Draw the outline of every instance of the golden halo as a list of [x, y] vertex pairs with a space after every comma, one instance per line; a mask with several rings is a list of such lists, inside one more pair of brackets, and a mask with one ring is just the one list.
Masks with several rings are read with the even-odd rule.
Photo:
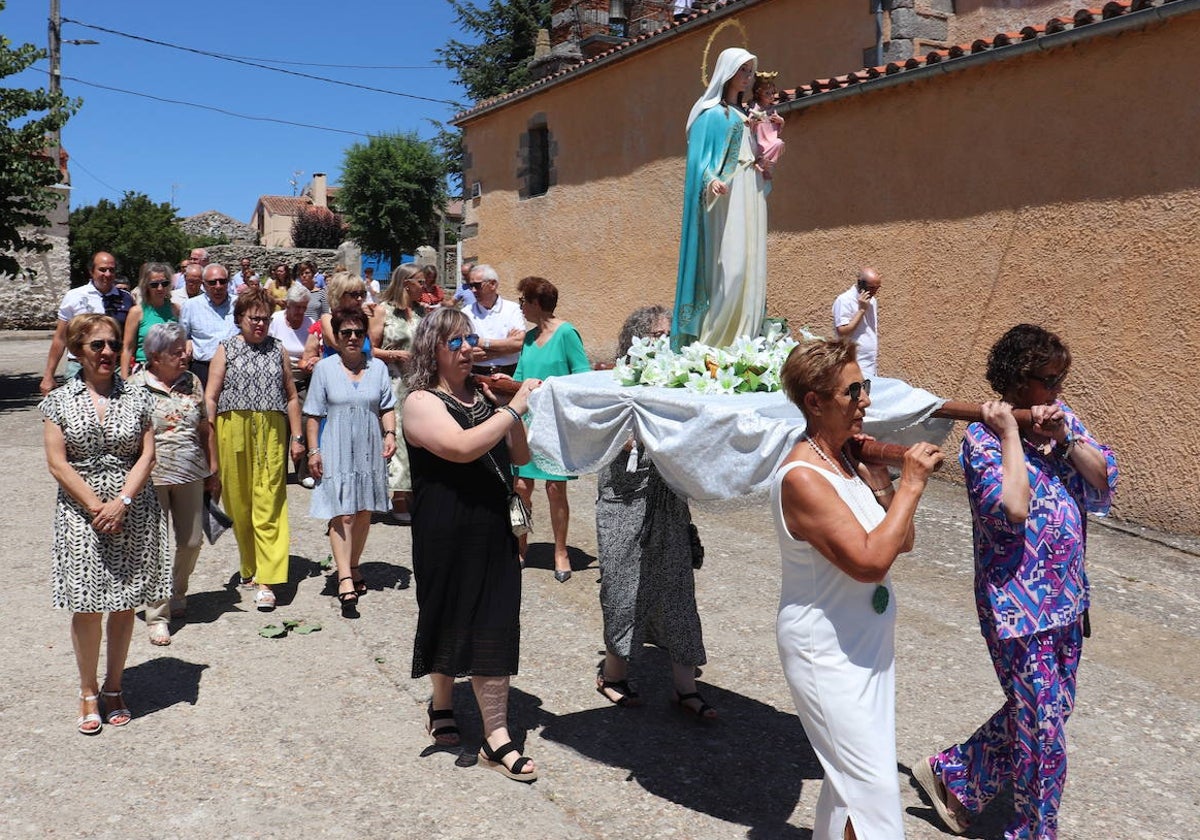
[[735, 18], [731, 18], [724, 21], [713, 30], [708, 38], [704, 49], [701, 70], [702, 87], [707, 88], [709, 84], [708, 62], [710, 49], [718, 34], [728, 27], [735, 27], [741, 35], [742, 39], [741, 48], [748, 48], [748, 36], [742, 24]]

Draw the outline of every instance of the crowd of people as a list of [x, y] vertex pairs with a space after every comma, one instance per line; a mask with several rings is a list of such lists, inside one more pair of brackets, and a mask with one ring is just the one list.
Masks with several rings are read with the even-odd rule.
[[[344, 616], [354, 617], [367, 586], [360, 568], [374, 513], [410, 524], [418, 616], [411, 676], [431, 678], [427, 731], [441, 748], [461, 745], [452, 699], [454, 679], [469, 676], [483, 718], [483, 761], [511, 779], [531, 783], [539, 772], [506, 729], [509, 681], [518, 669], [521, 585], [534, 481], [546, 482], [556, 580], [569, 581], [567, 481], [532, 464], [526, 424], [530, 396], [545, 379], [591, 369], [579, 331], [558, 316], [559, 290], [545, 277], [522, 278], [517, 302], [501, 298], [497, 271], [487, 265], [464, 265], [461, 286], [447, 295], [433, 270], [399, 265], [381, 290], [343, 269], [318, 286], [316, 266], [276, 264], [262, 285], [245, 260], [236, 275], [194, 253], [177, 277], [189, 295], [182, 303], [170, 292], [170, 267], [158, 262], [142, 267], [137, 302], [114, 287], [115, 258], [95, 254], [89, 284], [65, 296], [42, 382], [46, 456], [59, 490], [54, 523], [53, 604], [69, 611], [80, 682], [79, 731], [90, 736], [132, 720], [120, 686], [138, 607], [144, 606], [150, 643], [171, 644], [170, 620], [186, 617], [188, 584], [201, 544], [201, 515], [210, 498], [219, 499], [233, 522], [243, 585], [263, 612], [275, 609], [275, 588], [289, 577], [288, 460], [310, 494], [308, 515], [328, 524], [335, 596]], [[835, 338], [798, 344], [780, 371], [783, 390], [804, 416], [805, 433], [777, 470], [770, 501], [783, 563], [777, 639], [783, 669], [806, 734], [825, 771], [813, 835], [818, 838], [903, 836], [895, 741], [895, 600], [889, 570], [916, 542], [914, 515], [928, 479], [946, 455], [933, 443], [910, 446], [898, 475], [858, 457], [876, 353], [852, 339], [873, 324], [879, 273], [867, 268], [834, 308]], [[913, 775], [950, 831], [961, 832], [1007, 783], [1015, 794], [1009, 836], [1053, 838], [1065, 771], [1065, 724], [1074, 704], [1075, 673], [1087, 628], [1086, 513], [1107, 511], [1117, 480], [1116, 459], [1060, 397], [1072, 358], [1059, 336], [1023, 323], [1000, 337], [988, 355], [987, 380], [998, 396], [966, 430], [960, 456], [974, 523], [976, 611], [1007, 702], [968, 739], [915, 763]], [[605, 655], [596, 668], [596, 691], [621, 708], [641, 703], [629, 671], [642, 646], [654, 643], [669, 655], [677, 707], [702, 722], [717, 718], [695, 681], [706, 658], [693, 576], [704, 558], [685, 500], [664, 482], [635, 436], [599, 476], [596, 515]], [[632, 312], [618, 337], [618, 358], [639, 338], [669, 337], [672, 313], [661, 306]], [[54, 379], [63, 353], [69, 353], [65, 385]], [[96, 676], [103, 637], [107, 644], [103, 682]]]

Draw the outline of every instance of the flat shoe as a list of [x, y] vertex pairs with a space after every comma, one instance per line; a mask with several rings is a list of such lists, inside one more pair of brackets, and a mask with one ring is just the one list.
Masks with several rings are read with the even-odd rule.
[[[101, 696], [105, 698], [121, 698], [122, 702], [121, 707], [109, 709], [109, 700], [104, 700], [105, 712], [105, 722], [112, 726], [117, 727], [126, 725], [132, 720], [132, 715], [129, 709], [123, 706], [122, 691], [109, 691], [101, 690]], [[113, 703], [114, 707], [119, 704]]]
[[[612, 704], [625, 708], [638, 707], [642, 705], [642, 700], [639, 694], [633, 690], [626, 679], [612, 681], [604, 679], [602, 672], [597, 676], [596, 691]], [[615, 699], [609, 695], [609, 690], [620, 695]]]
[[[698, 692], [682, 694], [676, 690], [674, 702], [680, 710], [703, 721], [715, 721], [718, 716], [716, 710], [707, 704]], [[697, 709], [687, 703], [692, 700], [698, 701], [700, 705]]]
[[[101, 716], [97, 713], [89, 713], [80, 716], [77, 720], [77, 728], [80, 733], [86, 735], [97, 735], [102, 731], [103, 723]], [[79, 695], [80, 700], [87, 702], [98, 701], [99, 695], [92, 695], [84, 696], [81, 691]]]
[[934, 773], [931, 761], [928, 757], [918, 762], [912, 769], [913, 777], [932, 804], [939, 817], [950, 831], [956, 834], [962, 834], [967, 828], [969, 823], [953, 811], [949, 803], [949, 793], [939, 776]]
[[157, 622], [149, 626], [149, 640], [152, 645], [159, 646], [165, 646], [170, 645], [172, 640], [167, 624], [162, 622]]
[[[430, 702], [428, 709], [429, 721], [427, 725], [427, 732], [437, 746], [446, 747], [457, 747], [461, 744], [459, 731], [454, 722], [454, 714], [452, 709], [440, 710], [435, 710]], [[449, 720], [451, 724], [434, 727], [434, 722]]]
[[268, 589], [259, 589], [254, 599], [256, 608], [260, 611], [266, 612], [274, 610], [276, 606], [276, 598], [273, 592]]

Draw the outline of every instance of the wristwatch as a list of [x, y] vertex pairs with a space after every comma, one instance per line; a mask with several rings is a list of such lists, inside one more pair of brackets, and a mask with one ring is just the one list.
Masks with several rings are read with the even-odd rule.
[[300, 443], [304, 443], [305, 439], [303, 435], [292, 435], [291, 438], [292, 441]]
[[131, 505], [133, 501], [131, 497], [123, 495], [120, 498], [123, 505], [127, 507]]

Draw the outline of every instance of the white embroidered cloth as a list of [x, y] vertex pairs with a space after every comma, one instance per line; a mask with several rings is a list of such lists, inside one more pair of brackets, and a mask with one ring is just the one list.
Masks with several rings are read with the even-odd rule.
[[[537, 466], [554, 474], [575, 475], [596, 472], [616, 458], [632, 432], [674, 490], [693, 500], [729, 499], [767, 491], [771, 475], [805, 430], [805, 419], [782, 392], [729, 395], [704, 395], [680, 388], [619, 385], [611, 371], [595, 371], [549, 378], [530, 397], [530, 443]], [[872, 379], [872, 401], [864, 422], [864, 431], [880, 440], [908, 445], [920, 441], [942, 443], [953, 422], [929, 417], [945, 400], [897, 379]]]

